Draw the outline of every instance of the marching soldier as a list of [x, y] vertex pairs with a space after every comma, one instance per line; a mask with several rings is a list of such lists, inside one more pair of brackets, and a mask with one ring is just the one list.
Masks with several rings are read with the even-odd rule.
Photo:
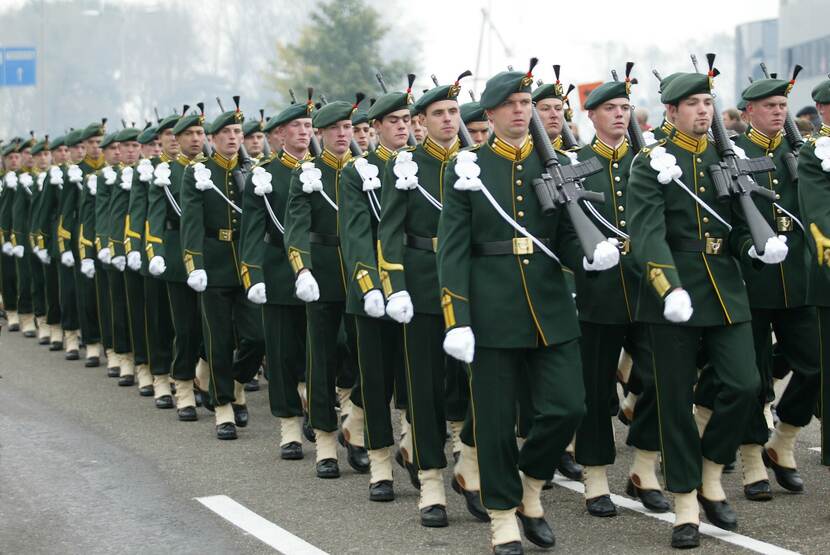
[[485, 112], [477, 101], [473, 101], [460, 105], [460, 111], [461, 119], [466, 126], [474, 144], [482, 144], [486, 142], [489, 136], [491, 130], [489, 121]]
[[33, 182], [31, 187], [30, 206], [27, 220], [28, 232], [27, 243], [29, 247], [29, 268], [31, 276], [33, 304], [39, 344], [47, 346], [50, 342], [50, 326], [46, 323], [47, 301], [45, 276], [43, 266], [38, 257], [39, 247], [38, 241], [39, 231], [37, 227], [37, 216], [43, 195], [43, 189], [47, 175], [45, 171], [52, 162], [48, 148], [48, 135], [41, 140], [34, 143], [31, 149], [32, 165], [30, 172]]
[[22, 142], [18, 148], [21, 158], [20, 170], [17, 174], [18, 186], [11, 205], [13, 253], [16, 259], [16, 271], [18, 279], [18, 312], [22, 334], [26, 337], [34, 338], [37, 334], [35, 318], [45, 314], [42, 273], [39, 279], [32, 273], [32, 267], [35, 257], [30, 240], [31, 217], [31, 207], [38, 192], [34, 181], [31, 150], [36, 142], [33, 134], [30, 139]]
[[243, 131], [244, 139], [243, 143], [248, 154], [255, 162], [259, 162], [263, 156], [266, 137], [264, 131], [264, 110], [260, 110], [261, 118], [258, 120], [253, 119], [246, 121], [243, 125]]
[[369, 122], [368, 111], [362, 110], [358, 107], [353, 116], [352, 115], [353, 134], [353, 138], [363, 152], [366, 153], [371, 149], [370, 138], [370, 130], [371, 126]]
[[3, 165], [4, 171], [2, 193], [0, 197], [0, 229], [2, 249], [0, 260], [2, 267], [2, 289], [4, 303], [9, 323], [9, 331], [20, 331], [20, 320], [18, 312], [18, 285], [16, 261], [13, 251], [12, 210], [19, 180], [16, 174], [20, 171], [21, 157], [18, 149], [23, 139], [15, 139], [3, 148]]

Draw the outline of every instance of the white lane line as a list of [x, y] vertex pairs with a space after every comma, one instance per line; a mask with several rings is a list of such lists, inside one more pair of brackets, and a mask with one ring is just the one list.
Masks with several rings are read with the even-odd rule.
[[821, 452], [821, 447], [812, 447], [808, 449], [815, 452]]
[[[791, 551], [747, 536], [724, 530], [701, 521], [699, 529], [700, 533], [750, 550], [759, 553], [770, 555], [798, 555], [798, 552]], [[640, 502], [627, 497], [611, 494], [611, 499], [618, 507], [622, 507], [668, 523], [673, 524], [675, 517], [674, 513], [653, 513], [645, 509]], [[584, 494], [584, 484], [564, 479], [557, 475], [554, 480], [555, 484], [578, 493]]]
[[226, 520], [273, 548], [286, 555], [328, 555], [325, 551], [321, 550], [240, 504], [228, 496], [222, 495], [194, 498], [199, 502]]

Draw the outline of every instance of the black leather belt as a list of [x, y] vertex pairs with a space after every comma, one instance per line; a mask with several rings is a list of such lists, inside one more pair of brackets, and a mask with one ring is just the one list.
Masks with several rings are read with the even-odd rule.
[[340, 245], [339, 237], [335, 235], [326, 234], [314, 232], [309, 232], [309, 240], [311, 244], [316, 244], [327, 246], [336, 247]]
[[238, 230], [234, 229], [223, 229], [205, 228], [205, 236], [217, 239], [221, 241], [227, 242], [231, 242], [237, 240], [239, 236]]
[[167, 220], [165, 223], [165, 229], [168, 230], [179, 230], [180, 228], [180, 222], [178, 221]]
[[268, 244], [272, 244], [276, 246], [280, 246], [280, 247], [284, 246], [284, 238], [282, 234], [277, 235], [266, 232], [264, 238], [264, 242]]
[[404, 239], [404, 245], [414, 249], [435, 252], [437, 251], [437, 237], [430, 238], [428, 237], [423, 237], [409, 234], [405, 234]]
[[[511, 240], [480, 243], [476, 243], [472, 245], [472, 254], [475, 256], [515, 255], [531, 255], [538, 251], [533, 243], [529, 238], [523, 237], [518, 237]], [[539, 241], [548, 248], [551, 249], [551, 240], [547, 238], [539, 238]]]
[[723, 255], [729, 253], [728, 244], [725, 239], [720, 238], [707, 237], [707, 238], [698, 240], [694, 239], [673, 239], [668, 241], [670, 248], [675, 251], [684, 252], [696, 252], [705, 253], [711, 255]]

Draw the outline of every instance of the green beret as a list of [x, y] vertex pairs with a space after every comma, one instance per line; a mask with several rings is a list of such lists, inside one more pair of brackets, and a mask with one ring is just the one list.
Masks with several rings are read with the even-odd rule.
[[204, 126], [205, 120], [204, 116], [200, 114], [192, 114], [190, 115], [185, 115], [180, 117], [172, 130], [174, 135], [178, 135], [180, 134], [189, 128], [195, 126]]
[[697, 73], [682, 73], [674, 78], [662, 92], [661, 97], [661, 103], [676, 105], [683, 99], [690, 96], [703, 93], [710, 94], [711, 90], [710, 78], [707, 74]]
[[472, 102], [466, 103], [460, 106], [460, 112], [463, 123], [468, 124], [472, 122], [488, 122], [488, 119], [484, 110], [478, 102], [474, 101]]
[[243, 125], [243, 136], [246, 137], [256, 132], [263, 132], [263, 127], [262, 122], [258, 120], [248, 120]]
[[279, 126], [301, 118], [310, 118], [314, 109], [313, 104], [309, 103], [304, 104], [296, 103], [291, 105], [269, 119], [263, 127], [263, 131], [267, 133]]
[[773, 96], [787, 96], [792, 88], [791, 82], [779, 79], [761, 79], [755, 81], [745, 88], [742, 93], [742, 98], [747, 101], [759, 100]]
[[741, 99], [737, 104], [736, 108], [740, 111], [742, 112], [746, 110], [747, 105], [747, 101], [743, 99]]
[[368, 112], [364, 110], [357, 110], [352, 117], [352, 124], [357, 125], [369, 122]]
[[389, 114], [396, 111], [409, 108], [413, 101], [411, 94], [404, 92], [393, 92], [382, 95], [370, 108], [368, 114], [369, 120], [373, 120], [380, 119]]
[[2, 149], [2, 156], [7, 156], [17, 151], [17, 146], [18, 146], [16, 142], [12, 142], [8, 144]]
[[491, 78], [486, 82], [485, 89], [481, 96], [479, 102], [484, 109], [491, 109], [495, 108], [507, 99], [512, 93], [522, 92], [531, 93], [532, 77], [525, 73], [517, 71], [506, 71], [499, 73]]
[[50, 141], [48, 146], [50, 150], [53, 150], [61, 146], [65, 146], [65, 136], [60, 136]]
[[561, 83], [557, 82], [552, 84], [544, 84], [538, 87], [533, 91], [532, 96], [533, 101], [536, 102], [547, 99], [555, 99], [564, 100], [565, 94]]
[[340, 121], [346, 120], [350, 120], [354, 109], [351, 103], [344, 101], [334, 101], [322, 106], [313, 116], [312, 121], [313, 127], [320, 129], [328, 127]]
[[584, 106], [585, 110], [592, 110], [611, 100], [619, 98], [629, 99], [630, 91], [630, 81], [610, 81], [602, 84], [591, 91], [585, 101]]
[[83, 130], [81, 129], [77, 129], [68, 133], [65, 137], [64, 142], [65, 146], [70, 147], [74, 146], [81, 142], [81, 137]]
[[125, 128], [117, 132], [116, 136], [114, 140], [120, 142], [137, 141], [138, 137], [142, 131], [138, 129], [130, 127], [131, 128]]
[[826, 104], [830, 103], [830, 80], [824, 80], [813, 88], [812, 93], [812, 99], [816, 102], [822, 104]]
[[81, 131], [79, 142], [84, 141], [90, 138], [98, 136], [103, 136], [106, 132], [104, 123], [100, 122], [96, 122], [91, 124], [90, 124]]
[[137, 140], [142, 145], [148, 144], [157, 139], [159, 135], [157, 128], [152, 126], [146, 128], [138, 135]]
[[47, 151], [51, 148], [45, 139], [37, 142], [32, 146], [31, 150], [31, 154], [34, 155], [39, 153], [43, 151]]
[[460, 87], [456, 82], [455, 84], [438, 86], [431, 89], [422, 95], [414, 105], [415, 109], [415, 113], [424, 113], [429, 105], [435, 102], [446, 100], [450, 100], [457, 101], [458, 94], [460, 93]]
[[177, 114], [173, 114], [166, 117], [155, 127], [157, 134], [160, 134], [167, 129], [171, 129], [174, 128], [182, 116], [180, 116]]
[[109, 134], [105, 135], [100, 144], [100, 147], [103, 149], [115, 143], [115, 139], [117, 135], [117, 131]]
[[215, 134], [225, 127], [232, 124], [243, 124], [245, 118], [242, 112], [237, 110], [231, 110], [233, 111], [228, 111], [221, 114], [211, 123], [209, 133], [211, 134]]
[[660, 80], [659, 88], [659, 92], [663, 92], [666, 88], [674, 79], [683, 74], [682, 72], [676, 72], [664, 77]]
[[28, 148], [30, 149], [35, 145], [37, 141], [33, 138], [29, 138], [20, 142], [18, 145], [18, 152], [22, 152], [24, 150]]

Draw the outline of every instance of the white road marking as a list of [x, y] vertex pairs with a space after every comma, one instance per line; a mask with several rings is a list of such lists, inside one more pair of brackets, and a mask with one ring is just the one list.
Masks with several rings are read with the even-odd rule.
[[194, 498], [199, 502], [226, 520], [273, 548], [286, 555], [328, 555], [325, 551], [321, 550], [240, 504], [228, 496], [222, 495]]
[[[747, 536], [724, 530], [701, 521], [699, 529], [700, 533], [750, 550], [759, 553], [770, 555], [798, 555], [798, 552], [791, 551]], [[672, 524], [675, 517], [674, 513], [653, 513], [644, 508], [640, 502], [627, 497], [611, 494], [611, 499], [616, 505], [665, 522]], [[554, 480], [555, 484], [578, 493], [584, 494], [584, 484], [565, 479], [557, 475]]]
[[821, 447], [812, 447], [808, 449], [815, 452], [821, 452]]

